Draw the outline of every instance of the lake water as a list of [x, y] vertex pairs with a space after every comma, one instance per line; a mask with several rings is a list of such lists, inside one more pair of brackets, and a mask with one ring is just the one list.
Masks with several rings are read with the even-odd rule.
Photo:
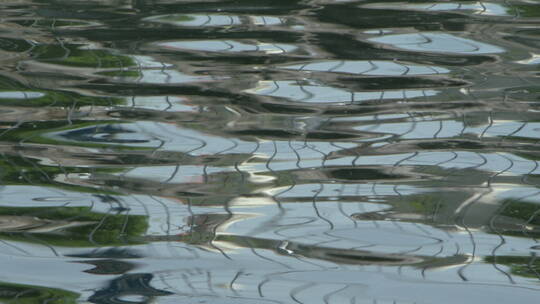
[[99, 0], [75, 1], [39, 0], [0, 0], [0, 302], [9, 304], [128, 303], [344, 303], [349, 304], [372, 303], [538, 303], [540, 279], [540, 3], [535, 0], [476, 1], [220, 0]]

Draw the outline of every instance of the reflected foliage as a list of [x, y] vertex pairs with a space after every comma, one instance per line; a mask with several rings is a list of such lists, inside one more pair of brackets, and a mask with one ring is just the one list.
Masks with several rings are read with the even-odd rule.
[[0, 299], [3, 303], [10, 304], [14, 303], [27, 304], [51, 303], [52, 304], [73, 304], [78, 303], [79, 294], [60, 289], [49, 288], [38, 286], [23, 285], [6, 283], [0, 283]]

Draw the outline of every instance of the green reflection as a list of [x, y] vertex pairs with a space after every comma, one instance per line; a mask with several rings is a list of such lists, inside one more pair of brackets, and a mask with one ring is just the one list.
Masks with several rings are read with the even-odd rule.
[[[62, 65], [74, 67], [93, 68], [118, 68], [135, 67], [138, 65], [132, 57], [124, 55], [118, 55], [106, 50], [92, 50], [80, 49], [78, 45], [64, 45], [64, 49], [54, 45], [52, 46], [47, 46], [39, 47], [34, 51], [39, 54], [39, 60], [45, 62], [49, 62]], [[70, 54], [66, 57], [64, 56]]]
[[72, 92], [35, 88], [31, 88], [23, 85], [15, 80], [0, 76], [0, 105], [5, 106], [38, 107], [71, 107], [75, 109], [86, 106], [105, 106], [122, 105], [126, 103], [124, 98], [100, 96], [86, 96]]
[[44, 243], [54, 246], [81, 247], [91, 247], [140, 244], [136, 240], [145, 234], [148, 228], [148, 220], [146, 216], [117, 213], [104, 214], [91, 211], [90, 207], [33, 207], [29, 208], [17, 207], [0, 207], [0, 218], [9, 219], [9, 226], [5, 227], [0, 226], [0, 238], [7, 240], [37, 243]]
[[534, 18], [540, 17], [540, 6], [537, 4], [529, 3], [525, 4], [520, 3], [512, 4], [512, 6], [520, 13], [521, 17]]
[[534, 255], [532, 256], [489, 256], [485, 258], [485, 261], [489, 263], [493, 263], [509, 267], [510, 273], [519, 276], [529, 278], [540, 279], [540, 260]]
[[[81, 120], [75, 120], [70, 123], [60, 120], [52, 120], [48, 121], [39, 121], [24, 123], [5, 133], [2, 137], [3, 141], [10, 142], [19, 142], [24, 141], [28, 143], [84, 147], [91, 148], [101, 148], [121, 150], [138, 150], [145, 151], [152, 150], [152, 147], [131, 146], [130, 143], [136, 143], [145, 142], [145, 140], [135, 140], [131, 142], [116, 141], [112, 138], [114, 133], [131, 132], [122, 129], [122, 121], [117, 121], [113, 122], [105, 120], [95, 120], [91, 121]], [[93, 139], [95, 135], [102, 132], [110, 134], [111, 139]], [[117, 143], [122, 142], [122, 144]]]
[[57, 176], [64, 176], [68, 174], [112, 173], [121, 171], [124, 169], [106, 168], [93, 169], [84, 167], [72, 167], [50, 166], [40, 164], [38, 160], [25, 157], [9, 155], [10, 154], [0, 154], [0, 168], [1, 166], [0, 176], [3, 185], [26, 185], [46, 187], [52, 187], [68, 191], [87, 193], [110, 194], [115, 194], [115, 191], [108, 191], [101, 189], [97, 189], [92, 187], [66, 183], [56, 179]]
[[54, 304], [73, 304], [78, 303], [79, 294], [65, 290], [31, 285], [13, 284], [4, 282], [0, 282], [0, 302], [7, 304], [41, 304], [45, 303]]

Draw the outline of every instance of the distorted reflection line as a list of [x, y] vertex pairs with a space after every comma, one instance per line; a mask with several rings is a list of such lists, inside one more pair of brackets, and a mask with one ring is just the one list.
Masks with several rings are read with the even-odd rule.
[[328, 68], [328, 72], [332, 72], [337, 69], [341, 67], [345, 64], [345, 61], [343, 60], [339, 60], [337, 64], [329, 69]]
[[[165, 81], [163, 81], [167, 84], [169, 84], [172, 77], [171, 74], [166, 72], [167, 70], [167, 66], [162, 62], [160, 62], [161, 66], [160, 73], [164, 75], [165, 75]], [[168, 96], [167, 94], [166, 98], [166, 100]], [[170, 102], [169, 103], [170, 105]]]
[[210, 270], [205, 272], [206, 276], [206, 280], [208, 289], [210, 292], [215, 294], [215, 292], [212, 285], [212, 278]]
[[21, 178], [25, 180], [28, 184], [35, 184], [26, 176], [25, 172], [26, 171], [19, 168], [21, 167], [18, 166], [7, 157], [6, 156], [4, 153], [5, 152], [0, 152], [0, 156], [12, 167], [16, 169], [16, 170], [19, 174], [19, 178]]
[[288, 269], [293, 269], [292, 267], [286, 264], [272, 259], [264, 256], [260, 254], [256, 251], [255, 247], [251, 246], [250, 247], [250, 251], [255, 255], [260, 258], [264, 260], [266, 260], [284, 267]]
[[206, 21], [201, 24], [200, 26], [202, 27], [206, 26], [211, 23], [212, 17], [210, 15], [206, 15]]
[[433, 136], [433, 139], [436, 139], [441, 132], [442, 132], [443, 128], [443, 121], [441, 120], [439, 120], [439, 128], [435, 133]]
[[245, 184], [246, 182], [246, 174], [249, 175], [249, 173], [247, 173], [241, 170], [239, 166], [240, 163], [237, 161], [235, 161], [234, 164], [234, 168], [236, 172], [240, 175], [240, 184]]
[[[36, 163], [32, 161], [28, 158], [23, 155], [20, 151], [17, 151], [17, 155], [21, 158], [21, 160], [28, 164], [38, 171], [49, 183], [54, 184], [54, 182], [46, 172], [37, 165], [36, 164]], [[51, 191], [56, 192], [63, 196], [67, 195], [61, 191], [57, 191], [56, 189], [51, 189]]]
[[300, 223], [284, 224], [280, 225], [280, 227], [273, 230], [274, 234], [275, 234], [282, 237], [287, 238], [290, 240], [292, 240], [295, 238], [292, 238], [285, 234], [281, 233], [283, 231], [290, 230], [288, 229], [293, 229], [299, 226], [304, 225], [305, 225], [316, 222], [318, 220], [314, 218], [310, 218], [308, 221]]
[[39, 292], [38, 290], [31, 288], [24, 290], [19, 292], [15, 295], [13, 299], [16, 302], [14, 303], [18, 302], [19, 298], [24, 296], [26, 294], [32, 293]]
[[[229, 220], [233, 218], [234, 214], [230, 209], [230, 200], [227, 200], [227, 201], [223, 207], [227, 214], [227, 218], [223, 221], [212, 227], [212, 236], [210, 240], [209, 241], [209, 245], [213, 248], [220, 252], [223, 256], [229, 260], [233, 260], [230, 256], [225, 253], [225, 251], [220, 248], [214, 243], [218, 237], [218, 230], [221, 226], [226, 225]], [[227, 176], [224, 182], [223, 187], [227, 186], [226, 185], [227, 180], [229, 177]], [[205, 183], [207, 182], [206, 180]]]
[[399, 251], [398, 254], [407, 255], [412, 253], [417, 252], [423, 249], [423, 246], [419, 246], [417, 247], [416, 247], [412, 249], [403, 251]]
[[[221, 51], [225, 52], [229, 50], [234, 49], [234, 45], [225, 40], [221, 41], [229, 47], [226, 48], [219, 51]], [[258, 49], [258, 46], [257, 47]]]
[[502, 144], [506, 139], [511, 137], [521, 131], [525, 127], [529, 124], [527, 123], [529, 122], [525, 121], [514, 131], [507, 135], [502, 137], [500, 143]]
[[316, 284], [310, 282], [294, 288], [290, 291], [289, 295], [291, 299], [297, 303], [301, 304], [305, 304], [298, 299], [299, 294], [308, 289], [314, 286], [316, 286]]
[[487, 11], [487, 7], [484, 5], [482, 1], [477, 2], [479, 3], [479, 4], [482, 8], [482, 9], [479, 14], [483, 14]]
[[[396, 62], [396, 64], [398, 64], [402, 66], [403, 68], [404, 66], [405, 71], [400, 75], [403, 76], [408, 75], [408, 74], [410, 71], [410, 67], [408, 65], [400, 64]], [[394, 61], [395, 63], [395, 60]]]
[[[381, 91], [380, 94], [380, 96], [377, 102], [380, 104], [382, 104], [384, 99], [385, 99], [384, 97], [386, 92], [385, 91]], [[376, 125], [378, 128], [379, 124], [378, 121]], [[378, 114], [375, 114], [375, 116], [378, 116]]]
[[144, 71], [144, 69], [142, 64], [140, 60], [135, 56], [133, 58], [136, 63], [138, 71], [137, 70], [137, 75], [138, 75], [136, 79], [135, 78], [135, 83], [141, 83], [144, 77], [143, 69]]
[[23, 124], [26, 122], [26, 121], [22, 120], [17, 121], [13, 126], [11, 126], [2, 132], [0, 134], [0, 138], [2, 137], [9, 132], [18, 128]]
[[312, 205], [316, 214], [319, 218], [327, 223], [328, 223], [330, 230], [334, 230], [334, 224], [320, 213], [318, 209], [317, 203], [317, 199], [319, 195], [323, 190], [324, 188], [324, 184], [320, 183], [319, 186], [319, 188], [315, 193], [312, 200]]
[[302, 64], [298, 70], [299, 71], [303, 71], [304, 68], [310, 64], [311, 63], [306, 63]]
[[465, 222], [466, 214], [471, 207], [477, 202], [485, 196], [493, 191], [491, 184], [492, 180], [499, 175], [504, 173], [513, 167], [513, 163], [511, 160], [507, 159], [510, 162], [508, 167], [488, 177], [487, 182], [486, 191], [479, 193], [476, 197], [472, 197], [473, 199], [468, 202], [463, 202], [467, 204], [459, 207], [462, 209], [456, 209], [457, 215], [456, 213], [455, 222], [460, 221], [462, 227], [466, 230], [469, 236], [472, 246], [472, 255], [469, 261], [466, 262], [463, 266], [459, 268], [458, 273], [463, 280], [468, 281], [464, 274], [465, 269], [473, 263], [476, 256], [476, 242], [473, 234], [470, 230]]
[[439, 4], [435, 3], [431, 5], [426, 8], [426, 10], [430, 10]]
[[309, 145], [308, 147], [312, 150], [316, 152], [317, 152], [323, 156], [321, 163], [321, 165], [324, 169], [326, 166], [325, 162], [326, 163], [328, 156], [328, 155], [318, 149], [317, 149], [315, 145]]
[[404, 136], [409, 134], [416, 130], [417, 124], [417, 122], [415, 116], [409, 112], [406, 112], [411, 121], [409, 129], [402, 133], [396, 136], [396, 138], [403, 138]]
[[265, 297], [263, 293], [263, 287], [266, 283], [270, 281], [270, 279], [266, 278], [265, 279], [259, 282], [259, 284], [257, 284], [257, 289], [259, 296], [259, 297], [263, 298]]
[[99, 245], [94, 239], [94, 235], [101, 227], [109, 215], [110, 211], [110, 208], [102, 217], [100, 221], [93, 230], [89, 233], [88, 238], [91, 243], [97, 246], [99, 246]]
[[[167, 229], [166, 232], [167, 236], [170, 236], [171, 222], [171, 213], [169, 207], [163, 201], [156, 199], [153, 195], [149, 195], [150, 198], [155, 201], [160, 205], [162, 206], [165, 212], [166, 218], [166, 225]], [[170, 243], [169, 241], [166, 243]]]
[[356, 246], [349, 248], [352, 250], [363, 250], [363, 249], [376, 247], [379, 245], [373, 244], [366, 244], [368, 245]]
[[538, 277], [536, 278], [540, 279], [540, 273], [531, 265], [534, 265], [536, 261], [537, 257], [536, 253], [535, 252], [531, 252], [531, 259], [529, 261], [527, 265], [528, 269], [534, 273]]
[[0, 240], [1, 243], [5, 244], [5, 245], [10, 247], [16, 249], [16, 250], [21, 252], [28, 256], [31, 256], [31, 253], [17, 246], [16, 245], [9, 242], [8, 241]]
[[305, 96], [306, 97], [302, 98], [297, 99], [301, 101], [306, 101], [310, 100], [314, 98], [315, 94], [305, 89], [303, 84], [298, 80], [296, 80], [296, 84], [298, 85], [300, 89], [305, 95]]
[[126, 230], [129, 220], [129, 214], [130, 210], [128, 209], [125, 213], [124, 219], [125, 219], [123, 223], [122, 228], [119, 234], [119, 236], [124, 237], [126, 242], [129, 241], [125, 238], [128, 234], [127, 235]]
[[423, 233], [431, 238], [436, 240], [440, 243], [443, 243], [444, 241], [442, 239], [434, 237], [432, 233], [424, 228], [420, 224], [416, 223], [412, 223], [413, 226]]
[[[496, 227], [494, 223], [496, 219], [499, 215], [499, 213], [495, 213], [494, 215], [490, 217], [489, 222], [489, 226], [492, 231], [495, 232], [498, 237], [500, 241], [498, 245], [493, 248], [491, 252], [492, 259], [492, 263], [491, 263], [494, 268], [501, 273], [506, 276], [511, 284], [516, 284], [516, 283], [510, 274], [505, 271], [497, 265], [497, 253], [496, 255], [497, 250], [503, 246], [506, 242], [506, 241], [501, 233]], [[504, 210], [509, 204], [509, 202], [505, 204], [503, 204], [500, 208], [500, 210]]]
[[513, 12], [514, 12], [513, 19], [517, 19], [517, 18], [521, 17], [521, 11], [517, 8], [516, 8], [507, 0], [503, 0], [504, 3], [506, 7], [512, 8]]
[[404, 162], [409, 161], [420, 154], [418, 151], [416, 151], [412, 153], [413, 154], [401, 159], [394, 163], [392, 167], [393, 167], [391, 173], [392, 171], [393, 173], [397, 166], [398, 167]]
[[[430, 267], [431, 266], [427, 265], [423, 267], [422, 266], [421, 274], [423, 279], [426, 279], [427, 277], [426, 273], [429, 269]], [[436, 257], [441, 253], [443, 252], [445, 246], [441, 245], [439, 251], [437, 252], [433, 255], [431, 256], [435, 258]]]
[[167, 281], [165, 276], [163, 273], [159, 273], [158, 276], [159, 279], [163, 285], [165, 285], [168, 290], [174, 291], [175, 294], [181, 294], [182, 292], [178, 289], [173, 286]]
[[[300, 165], [301, 158], [297, 150], [293, 147], [292, 142], [289, 138], [288, 143], [288, 144], [291, 149], [295, 155], [297, 160], [296, 161], [295, 165], [297, 169], [302, 169]], [[294, 179], [293, 180], [294, 182]]]
[[77, 106], [77, 101], [74, 101], [71, 107], [68, 109], [66, 117], [67, 123], [68, 121], [68, 126], [71, 126], [72, 124], [72, 118], [71, 118], [75, 110], [76, 104]]
[[114, 56], [115, 61], [117, 65], [117, 70], [122, 71], [124, 71], [124, 65], [120, 57], [121, 56]]
[[155, 123], [154, 125], [159, 128], [165, 133], [171, 134], [175, 137], [181, 137], [196, 141], [200, 143], [200, 146], [199, 146], [187, 151], [182, 151], [186, 154], [190, 154], [195, 151], [199, 150], [207, 146], [207, 142], [201, 139], [187, 135], [183, 134], [179, 134], [171, 131], [163, 126], [163, 125], [159, 123]]
[[458, 154], [456, 152], [452, 151], [451, 150], [452, 157], [448, 158], [450, 159], [444, 160], [434, 164], [434, 166], [441, 166], [441, 165], [449, 163], [453, 161], [458, 158]]
[[[150, 213], [147, 205], [139, 199], [136, 195], [132, 195], [131, 198], [137, 202], [138, 202], [141, 207], [142, 207], [144, 212], [144, 216], [147, 218], [151, 218], [151, 214]], [[154, 255], [158, 256], [158, 252], [151, 241], [147, 243], [148, 248], [154, 252]]]
[[433, 40], [429, 37], [428, 37], [423, 33], [419, 33], [418, 35], [422, 37], [423, 39], [424, 37], [424, 41], [422, 42], [418, 42], [414, 44], [418, 46], [420, 47], [421, 45], [425, 45], [432, 44], [433, 42]]
[[32, 22], [29, 27], [36, 27], [40, 19], [36, 18], [35, 17], [32, 21]]
[[167, 102], [167, 106], [163, 111], [163, 112], [167, 112], [168, 110], [172, 108], [173, 105], [172, 104], [170, 101], [170, 96], [168, 95], [166, 96], [165, 97], [165, 101]]
[[275, 44], [272, 44], [272, 46], [280, 50], [282, 54], [286, 53], [287, 52], [284, 48], [279, 45]]
[[71, 50], [66, 47], [65, 46], [62, 40], [63, 39], [59, 37], [55, 37], [55, 39], [63, 50], [65, 51], [65, 54], [59, 59], [63, 60], [67, 59], [70, 55], [71, 54]]
[[194, 287], [188, 277], [185, 273], [181, 273], [183, 274], [181, 276], [186, 286], [191, 290], [192, 294], [199, 294], [198, 290]]
[[345, 285], [345, 286], [334, 291], [326, 294], [323, 296], [323, 300], [325, 304], [329, 304], [330, 303], [330, 299], [335, 295], [336, 295], [350, 287], [347, 285]]
[[[189, 219], [195, 219], [196, 214], [193, 211], [192, 206], [192, 202], [190, 198], [186, 198], [187, 204], [187, 208], [189, 215]], [[195, 223], [195, 221], [193, 220], [189, 220], [188, 223], [190, 226], [190, 231], [189, 229], [190, 237], [193, 238]]]
[[170, 182], [171, 180], [175, 178], [179, 171], [180, 165], [181, 164], [176, 164], [172, 173], [167, 179], [162, 182], [161, 183], [161, 184], [165, 184]]
[[329, 269], [329, 267], [326, 267], [318, 264], [309, 260], [309, 258], [300, 255], [294, 254], [293, 253], [292, 257], [301, 262], [309, 265], [317, 267], [318, 269], [325, 270]]
[[340, 191], [339, 189], [338, 196], [338, 200], [337, 204], [339, 212], [346, 218], [351, 221], [352, 221], [354, 227], [357, 228], [358, 226], [358, 225], [357, 221], [353, 219], [350, 215], [346, 214], [346, 213], [343, 207], [343, 203], [342, 201], [345, 184], [341, 184]]
[[[440, 73], [438, 70], [431, 66], [427, 66], [427, 68], [433, 71], [435, 75], [441, 74]], [[425, 93], [423, 89], [422, 91], [425, 97]]]
[[455, 256], [460, 255], [461, 251], [461, 247], [458, 242], [455, 242], [454, 245], [455, 245], [455, 249], [456, 249], [454, 253]]
[[377, 69], [379, 67], [375, 64], [374, 64], [372, 60], [368, 60], [368, 62], [371, 67], [364, 71], [360, 73], [361, 75], [364, 74], [369, 73]]
[[[377, 181], [375, 181], [371, 183], [371, 193], [373, 198], [377, 198], [379, 195], [376, 190], [377, 184], [378, 184]], [[380, 227], [379, 223], [375, 220], [371, 220], [371, 222], [376, 228], [380, 228]], [[364, 210], [366, 209], [364, 208], [363, 208]]]
[[96, 61], [97, 62], [97, 66], [93, 67], [96, 69], [101, 69], [102, 67], [102, 61], [100, 57], [95, 54], [96, 51], [95, 50], [91, 50], [89, 53], [89, 55], [93, 57]]
[[272, 140], [273, 150], [273, 151], [269, 158], [266, 160], [265, 165], [266, 169], [273, 175], [275, 174], [273, 170], [273, 169], [270, 168], [270, 164], [273, 160], [277, 154], [277, 145], [275, 140]]
[[391, 223], [397, 228], [401, 231], [403, 232], [407, 231], [401, 226], [403, 225], [400, 225], [398, 220], [391, 219], [390, 222]]
[[272, 90], [265, 94], [265, 95], [269, 95], [270, 96], [274, 94], [275, 92], [280, 90], [280, 87], [278, 81], [274, 80], [272, 80], [273, 85], [274, 83], [275, 89]]
[[489, 121], [489, 123], [487, 127], [482, 131], [479, 137], [481, 138], [479, 139], [483, 139], [484, 136], [488, 129], [489, 129], [493, 126], [493, 122], [492, 111], [489, 111], [488, 117]]
[[[538, 243], [538, 241], [535, 235], [529, 236], [526, 228], [540, 213], [540, 208], [533, 213], [525, 223], [521, 225], [522, 227], [522, 233], [527, 237], [529, 237], [537, 243]], [[535, 194], [539, 194], [540, 192], [538, 193]]]
[[234, 286], [235, 283], [238, 279], [243, 273], [243, 271], [241, 270], [237, 272], [233, 278], [229, 283], [229, 288], [234, 294], [238, 296], [239, 294], [235, 287]]
[[492, 189], [491, 188], [491, 183], [494, 178], [500, 175], [505, 173], [514, 167], [514, 161], [510, 158], [505, 155], [506, 154], [499, 153], [497, 153], [495, 154], [503, 158], [508, 161], [509, 165], [501, 171], [496, 172], [496, 173], [488, 178], [487, 182], [488, 188]]
[[61, 256], [60, 255], [56, 249], [50, 244], [43, 240], [31, 234], [32, 233], [23, 232], [22, 235], [26, 238], [32, 241], [34, 241], [41, 244], [51, 250], [52, 253], [57, 257]]

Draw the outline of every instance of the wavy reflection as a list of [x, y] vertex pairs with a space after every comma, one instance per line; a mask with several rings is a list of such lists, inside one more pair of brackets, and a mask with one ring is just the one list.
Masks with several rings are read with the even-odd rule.
[[11, 303], [372, 303], [536, 302], [539, 288], [540, 186], [538, 51], [538, 4], [521, 0], [432, 2], [336, 1], [106, 1], [30, 1], [0, 2], [0, 259], [0, 302]]

